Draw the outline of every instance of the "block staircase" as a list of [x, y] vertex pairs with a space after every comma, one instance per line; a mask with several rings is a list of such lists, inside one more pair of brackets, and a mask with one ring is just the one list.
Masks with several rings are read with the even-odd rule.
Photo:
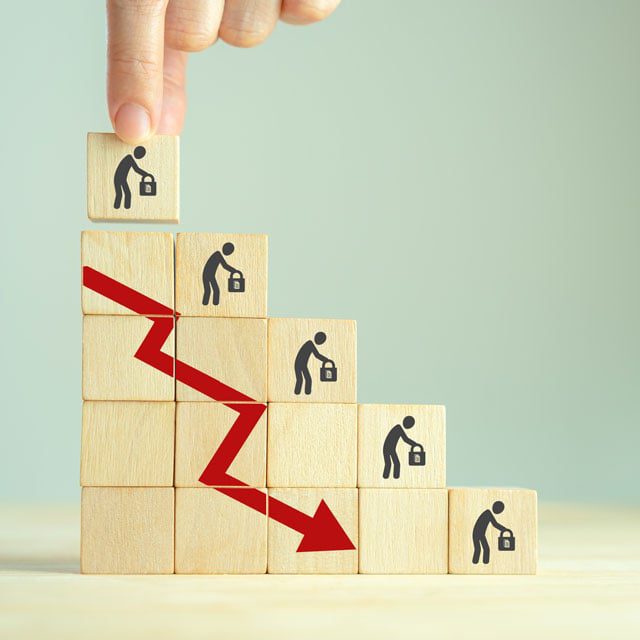
[[86, 231], [81, 238], [83, 334], [83, 361], [81, 566], [83, 573], [156, 574], [362, 573], [371, 574], [523, 574], [536, 572], [537, 520], [536, 492], [522, 489], [446, 488], [445, 407], [433, 405], [356, 404], [356, 324], [349, 320], [267, 318], [267, 238], [263, 235], [178, 233], [142, 232]]

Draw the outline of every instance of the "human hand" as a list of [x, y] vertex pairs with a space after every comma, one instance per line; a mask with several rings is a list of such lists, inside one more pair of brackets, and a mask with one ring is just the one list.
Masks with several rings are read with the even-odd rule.
[[107, 89], [109, 114], [116, 134], [127, 143], [135, 144], [155, 133], [177, 135], [182, 127], [186, 108], [185, 77], [187, 53], [205, 50], [219, 38], [229, 44], [240, 47], [250, 47], [260, 44], [269, 36], [279, 19], [290, 24], [308, 24], [322, 20], [334, 11], [341, 0], [108, 0], [108, 72]]

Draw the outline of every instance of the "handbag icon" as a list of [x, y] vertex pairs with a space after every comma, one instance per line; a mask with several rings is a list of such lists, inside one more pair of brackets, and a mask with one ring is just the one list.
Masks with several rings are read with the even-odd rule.
[[500, 532], [498, 539], [498, 551], [514, 551], [516, 543], [514, 535], [512, 531], [508, 529]]
[[337, 379], [337, 370], [336, 366], [334, 362], [329, 360], [322, 363], [320, 370], [320, 381], [325, 382], [335, 382]]
[[241, 293], [245, 291], [245, 279], [242, 273], [238, 271], [230, 274], [228, 281], [228, 291], [231, 293]]
[[422, 445], [418, 444], [419, 445], [412, 445], [412, 446], [409, 452], [408, 463], [411, 466], [426, 466], [426, 454], [424, 449]]
[[157, 185], [154, 176], [143, 176], [139, 184], [140, 196], [155, 196], [157, 192]]

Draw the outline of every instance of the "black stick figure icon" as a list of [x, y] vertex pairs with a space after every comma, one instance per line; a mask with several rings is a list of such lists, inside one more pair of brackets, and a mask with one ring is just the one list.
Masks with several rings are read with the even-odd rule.
[[[296, 382], [294, 392], [297, 396], [301, 394], [304, 381], [304, 391], [305, 395], [310, 395], [312, 390], [312, 377], [309, 368], [309, 360], [312, 355], [324, 364], [330, 365], [334, 364], [332, 360], [322, 354], [317, 350], [316, 345], [323, 345], [326, 341], [327, 337], [324, 332], [317, 332], [314, 336], [313, 340], [306, 341], [300, 348], [296, 356], [294, 366]], [[332, 378], [324, 378], [327, 380], [335, 380], [335, 376]], [[335, 365], [330, 369], [335, 372]]]
[[[418, 448], [423, 452], [423, 446], [411, 439], [406, 435], [405, 430], [413, 427], [416, 419], [412, 416], [407, 416], [403, 419], [402, 424], [397, 424], [391, 428], [384, 441], [383, 446], [383, 453], [384, 463], [383, 478], [388, 480], [393, 464], [393, 479], [399, 479], [401, 468], [400, 461], [397, 452], [397, 446], [400, 439], [413, 448]], [[415, 463], [421, 466], [424, 464], [424, 453], [421, 455]]]
[[[119, 162], [114, 175], [114, 182], [115, 194], [114, 209], [120, 209], [124, 195], [124, 209], [130, 209], [131, 205], [131, 191], [128, 184], [128, 177], [131, 169], [142, 177], [140, 189], [141, 195], [155, 195], [155, 180], [152, 174], [145, 171], [139, 167], [135, 160], [144, 158], [146, 154], [146, 149], [142, 146], [136, 146], [132, 154], [128, 154]], [[144, 178], [149, 178], [152, 182], [144, 182]]]
[[[502, 533], [510, 533], [513, 540], [513, 535], [511, 531], [498, 522], [494, 517], [494, 513], [498, 515], [504, 511], [505, 506], [502, 501], [497, 501], [492, 504], [491, 510], [488, 509], [482, 512], [475, 523], [472, 534], [474, 551], [472, 561], [474, 565], [480, 563], [480, 555], [482, 551], [482, 561], [484, 565], [489, 564], [490, 558], [490, 547], [487, 538], [487, 529], [490, 524]], [[511, 546], [499, 549], [501, 550], [511, 550], [515, 547]]]
[[[211, 293], [213, 292], [212, 305], [219, 305], [220, 301], [220, 288], [216, 278], [216, 273], [219, 267], [225, 269], [232, 276], [236, 274], [242, 275], [240, 271], [227, 263], [223, 256], [229, 256], [234, 252], [235, 248], [232, 242], [226, 242], [222, 248], [222, 252], [216, 251], [209, 257], [203, 269], [202, 279], [204, 291], [202, 305], [208, 305], [211, 298]], [[242, 289], [236, 289], [244, 291], [244, 281], [242, 281]]]

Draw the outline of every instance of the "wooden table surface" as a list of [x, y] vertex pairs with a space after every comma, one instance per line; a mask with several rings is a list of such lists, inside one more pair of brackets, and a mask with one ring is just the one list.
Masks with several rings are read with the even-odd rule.
[[222, 638], [389, 638], [393, 640], [416, 638], [514, 638], [581, 638], [640, 638], [640, 508], [540, 505], [540, 570], [537, 576], [494, 577], [466, 576], [83, 576], [78, 573], [79, 516], [77, 507], [3, 506], [0, 511], [0, 638], [10, 640], [26, 638], [105, 639]]

